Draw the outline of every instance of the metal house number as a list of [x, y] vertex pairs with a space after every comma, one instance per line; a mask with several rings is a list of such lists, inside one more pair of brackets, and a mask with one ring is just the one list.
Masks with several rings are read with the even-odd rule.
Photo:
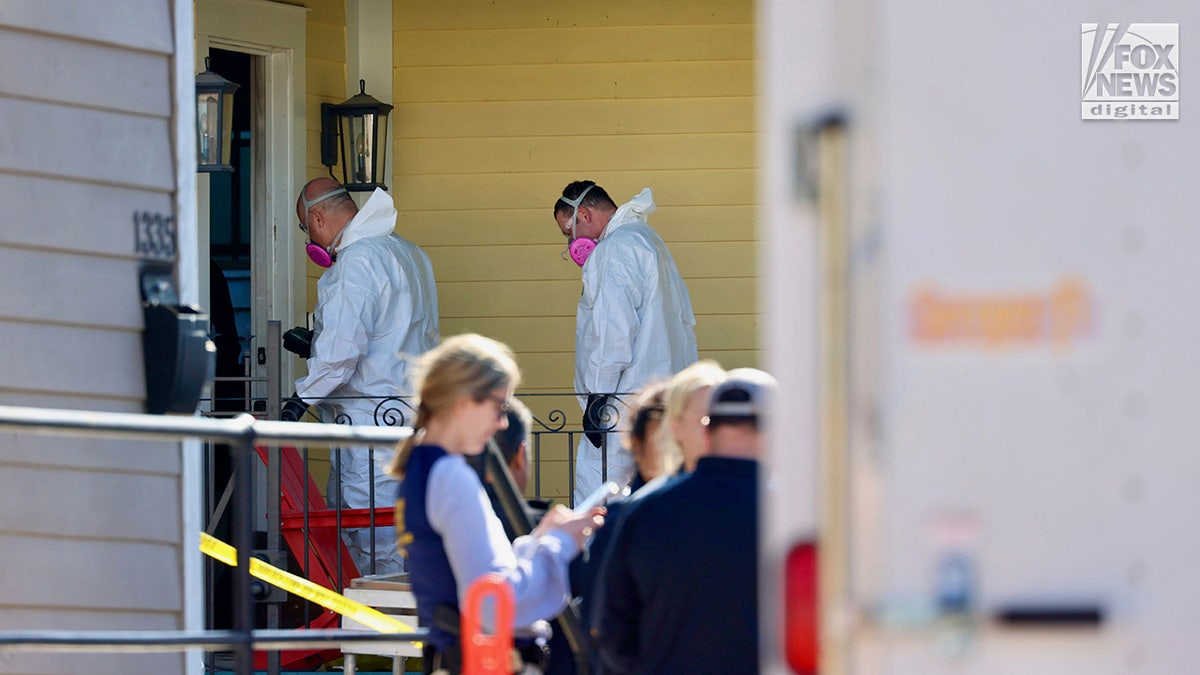
[[133, 213], [133, 220], [135, 228], [135, 251], [144, 258], [173, 261], [176, 255], [176, 233], [174, 217], [161, 214], [143, 211]]

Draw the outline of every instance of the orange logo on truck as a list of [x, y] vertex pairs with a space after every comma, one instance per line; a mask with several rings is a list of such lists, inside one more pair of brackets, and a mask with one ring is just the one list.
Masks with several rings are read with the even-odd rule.
[[923, 285], [913, 292], [909, 303], [910, 335], [916, 344], [929, 347], [980, 347], [992, 349], [1023, 348], [1050, 346], [1059, 350], [1068, 349], [1090, 332], [1093, 315], [1093, 301], [1087, 284], [1079, 278], [1062, 278], [1045, 292], [972, 292], [944, 290], [931, 285]]

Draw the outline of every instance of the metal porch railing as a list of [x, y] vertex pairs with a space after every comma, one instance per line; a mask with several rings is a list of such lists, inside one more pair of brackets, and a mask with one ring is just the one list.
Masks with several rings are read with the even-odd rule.
[[0, 631], [0, 648], [11, 650], [114, 652], [145, 652], [184, 651], [192, 648], [215, 649], [228, 646], [235, 654], [235, 671], [240, 675], [253, 673], [252, 650], [273, 650], [331, 646], [346, 642], [385, 642], [424, 640], [428, 631], [388, 635], [336, 630], [306, 631], [254, 630], [249, 558], [252, 547], [251, 517], [251, 484], [255, 444], [267, 444], [275, 454], [280, 443], [305, 444], [313, 443], [393, 445], [411, 435], [408, 427], [377, 427], [304, 424], [256, 420], [249, 414], [226, 420], [0, 406], [0, 430], [32, 434], [174, 441], [191, 438], [228, 444], [235, 452], [235, 484], [233, 492], [232, 544], [237, 548], [238, 566], [232, 570], [233, 630], [213, 631]]
[[[340, 544], [344, 529], [367, 526], [373, 532], [391, 522], [392, 508], [352, 509], [343, 508], [336, 483], [329, 493], [312, 478], [325, 470], [313, 468], [328, 450], [331, 460], [335, 451], [299, 443], [294, 447], [275, 447], [252, 462], [258, 477], [251, 507], [259, 510], [250, 517], [260, 542], [256, 551], [293, 572], [317, 581], [313, 568], [324, 564], [330, 573], [319, 582], [340, 593], [352, 577], [376, 573], [373, 562], [369, 569], [346, 568]], [[532, 462], [529, 496], [538, 499], [554, 499], [570, 503], [575, 471], [575, 449], [583, 430], [579, 396], [572, 392], [517, 392], [533, 413], [530, 454]], [[213, 392], [236, 390], [237, 396], [209, 401], [207, 414], [216, 417], [245, 413], [276, 420], [284, 397], [291, 392], [291, 382], [283, 382], [280, 375], [282, 358], [293, 358], [283, 351], [279, 321], [268, 322], [267, 341], [255, 350], [264, 377], [217, 378]], [[288, 604], [277, 599], [268, 599], [259, 624], [268, 629], [321, 626], [337, 618], [306, 601]], [[416, 416], [412, 397], [395, 396], [374, 400], [373, 421], [378, 428], [403, 428]], [[212, 532], [233, 494], [240, 491], [231, 483], [219, 484], [209, 481], [206, 531]], [[283, 654], [290, 671], [308, 668], [313, 658], [293, 651]], [[604, 422], [609, 429], [621, 428], [621, 407], [616, 404], [605, 411]], [[314, 540], [319, 537], [339, 543], [335, 552], [314, 553]], [[278, 671], [277, 658], [265, 665], [273, 673]], [[210, 444], [206, 456], [215, 457], [217, 448]], [[280, 508], [281, 491], [290, 508]], [[348, 425], [350, 420], [339, 417], [334, 424]], [[628, 395], [618, 394], [613, 401], [628, 400]], [[310, 409], [307, 421], [319, 421]], [[208, 617], [210, 627], [215, 617], [211, 608]], [[607, 437], [602, 456], [608, 454]]]
[[[248, 558], [259, 552], [286, 568], [289, 555], [307, 557], [308, 552], [287, 551], [282, 537], [285, 517], [281, 512], [281, 446], [294, 445], [303, 460], [303, 474], [311, 475], [308, 448], [365, 445], [391, 447], [408, 436], [414, 407], [409, 397], [389, 397], [376, 402], [374, 426], [277, 422], [283, 390], [280, 374], [282, 354], [279, 322], [268, 323], [267, 340], [259, 355], [265, 377], [218, 378], [218, 382], [241, 384], [236, 402], [207, 400], [205, 417], [159, 416], [0, 406], [0, 429], [33, 434], [178, 441], [189, 438], [204, 441], [208, 457], [219, 444], [231, 448], [234, 470], [228, 485], [210, 485], [205, 506], [206, 531], [231, 508], [231, 542], [238, 551], [238, 568], [226, 570], [232, 582], [230, 594], [232, 629], [158, 632], [0, 631], [0, 647], [6, 650], [168, 652], [193, 648], [233, 651], [235, 671], [241, 674], [264, 669], [273, 675], [280, 672], [279, 651], [336, 649], [340, 643], [421, 640], [424, 632], [383, 636], [331, 629], [281, 630], [281, 600], [254, 600]], [[584, 429], [576, 393], [517, 392], [534, 413], [531, 435], [531, 497], [570, 500], [575, 465], [575, 447]], [[339, 542], [342, 528], [363, 515], [337, 507], [331, 515], [312, 513], [306, 508], [290, 518], [307, 539], [313, 526], [334, 527]], [[567, 482], [547, 485], [548, 467], [556, 462]], [[620, 428], [620, 406], [613, 406], [605, 420], [610, 429]], [[257, 606], [266, 605], [265, 626], [255, 626]], [[372, 527], [378, 514], [391, 509], [363, 509]], [[266, 651], [266, 664], [254, 663], [253, 651]], [[305, 600], [303, 626], [311, 610]], [[205, 596], [212, 596], [211, 574]], [[262, 546], [255, 547], [255, 536], [262, 536]], [[211, 609], [205, 620], [212, 626]], [[263, 471], [264, 463], [275, 470]]]

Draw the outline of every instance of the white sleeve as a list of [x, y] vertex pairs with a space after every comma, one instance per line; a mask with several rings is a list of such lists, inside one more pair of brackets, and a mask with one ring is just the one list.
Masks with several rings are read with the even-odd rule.
[[461, 606], [472, 582], [488, 572], [498, 572], [512, 584], [515, 597], [515, 625], [525, 626], [537, 620], [553, 618], [564, 608], [569, 597], [568, 564], [579, 551], [572, 538], [557, 531], [538, 537], [522, 537], [510, 546], [499, 520], [493, 512], [477, 475], [461, 458], [448, 457], [437, 461], [430, 471], [426, 507], [430, 524], [442, 537], [446, 553], [458, 584], [457, 590]]
[[633, 361], [633, 346], [640, 330], [639, 310], [643, 301], [643, 289], [646, 279], [639, 279], [635, 259], [640, 253], [618, 237], [607, 244], [621, 248], [617, 251], [610, 251], [601, 262], [605, 263], [598, 272], [593, 307], [592, 335], [586, 338], [596, 346], [590, 352], [584, 378], [585, 391], [592, 393], [612, 393], [618, 390], [622, 375]]
[[[347, 383], [354, 374], [359, 362], [367, 355], [375, 314], [375, 294], [364, 282], [351, 279], [356, 269], [342, 269], [338, 284], [322, 289], [325, 293], [319, 300], [318, 311], [321, 329], [314, 335], [311, 357], [307, 361], [308, 375], [296, 384], [297, 395], [311, 405], [321, 403], [339, 387]], [[352, 260], [337, 263], [351, 265]]]

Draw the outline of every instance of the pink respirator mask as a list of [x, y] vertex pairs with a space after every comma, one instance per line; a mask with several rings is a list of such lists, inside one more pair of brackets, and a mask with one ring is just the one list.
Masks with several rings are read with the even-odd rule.
[[576, 237], [575, 227], [577, 220], [579, 206], [586, 195], [595, 186], [594, 184], [587, 187], [578, 197], [573, 200], [564, 196], [559, 199], [574, 208], [570, 221], [570, 228], [571, 234], [568, 246], [561, 256], [565, 259], [568, 257], [579, 266], [583, 266], [598, 244], [597, 240], [587, 237]]
[[[323, 268], [329, 268], [336, 259], [336, 247], [345, 229], [337, 235], [331, 246], [327, 248], [321, 246], [309, 240], [306, 244], [305, 250], [309, 258], [317, 265]], [[347, 194], [347, 190], [343, 186], [334, 190], [319, 196], [310, 201], [302, 196], [306, 216], [316, 204], [340, 194]], [[300, 223], [299, 227], [305, 234], [309, 234], [307, 223]]]

